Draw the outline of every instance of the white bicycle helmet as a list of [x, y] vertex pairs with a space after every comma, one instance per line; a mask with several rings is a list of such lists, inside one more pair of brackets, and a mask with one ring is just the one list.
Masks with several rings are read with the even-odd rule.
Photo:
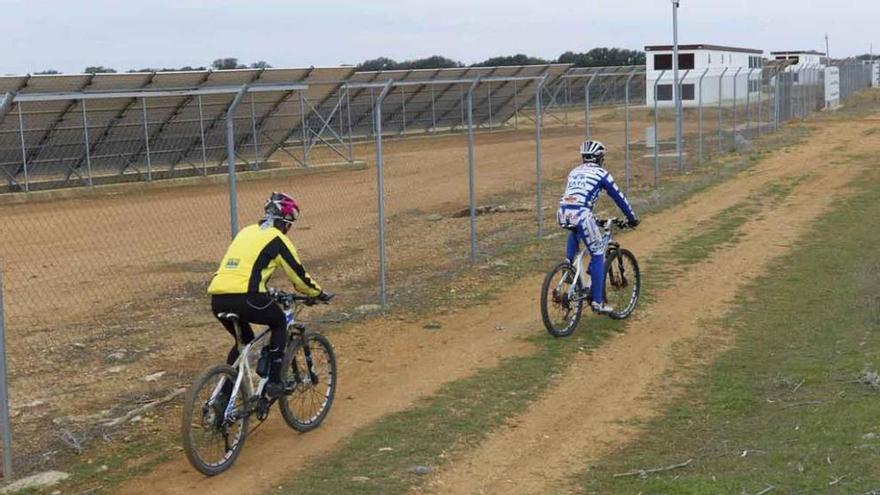
[[602, 167], [606, 153], [606, 147], [600, 141], [588, 140], [582, 143], [580, 150], [583, 163], [592, 163]]

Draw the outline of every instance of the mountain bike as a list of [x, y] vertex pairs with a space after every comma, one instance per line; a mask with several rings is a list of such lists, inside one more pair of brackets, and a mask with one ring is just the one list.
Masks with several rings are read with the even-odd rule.
[[[550, 334], [557, 337], [566, 337], [572, 335], [580, 321], [584, 303], [589, 304], [591, 300], [591, 280], [588, 267], [585, 267], [584, 258], [589, 256], [588, 250], [585, 246], [571, 263], [566, 260], [552, 268], [547, 274], [542, 285], [541, 310], [543, 323]], [[641, 286], [639, 266], [634, 254], [628, 250], [623, 248], [613, 239], [612, 226], [621, 229], [629, 228], [625, 220], [610, 218], [597, 220], [598, 226], [603, 229], [604, 239], [607, 245], [605, 267], [605, 302], [611, 303], [616, 310], [607, 316], [613, 319], [624, 319], [630, 316], [636, 307], [639, 298]]]
[[[287, 319], [288, 342], [283, 359], [281, 377], [284, 384], [293, 385], [293, 391], [275, 399], [270, 399], [264, 391], [269, 377], [268, 330], [264, 331], [247, 344], [242, 344], [240, 319], [237, 314], [223, 313], [217, 317], [233, 323], [240, 358], [232, 365], [222, 364], [211, 367], [196, 378], [186, 396], [182, 420], [182, 436], [184, 449], [189, 462], [199, 471], [208, 476], [216, 475], [230, 468], [241, 452], [249, 432], [249, 420], [253, 415], [261, 424], [268, 417], [271, 406], [277, 401], [285, 422], [296, 431], [306, 432], [318, 427], [327, 415], [333, 403], [337, 384], [337, 371], [335, 353], [330, 341], [321, 334], [307, 331], [305, 326], [295, 320], [303, 307], [319, 303], [315, 299], [271, 289], [269, 293], [283, 309]], [[228, 384], [232, 384], [231, 393], [225, 393], [229, 388]]]

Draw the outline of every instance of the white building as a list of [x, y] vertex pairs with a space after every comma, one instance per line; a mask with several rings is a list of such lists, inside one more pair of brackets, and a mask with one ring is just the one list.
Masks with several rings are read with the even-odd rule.
[[[762, 68], [764, 63], [762, 50], [702, 44], [679, 45], [679, 76], [681, 80], [682, 106], [687, 107], [718, 105], [720, 99], [723, 105], [732, 105], [733, 101], [744, 102], [746, 98], [756, 97], [760, 89]], [[672, 45], [667, 45], [645, 46], [646, 56], [646, 69], [647, 107], [656, 105], [666, 107], [673, 105], [672, 85], [673, 81], [672, 58]]]
[[789, 64], [784, 71], [793, 72], [792, 81], [796, 84], [811, 83], [817, 83], [820, 79], [820, 73], [826, 67], [824, 54], [820, 52], [812, 50], [800, 50], [796, 51], [775, 51], [770, 53], [774, 60], [787, 61]]

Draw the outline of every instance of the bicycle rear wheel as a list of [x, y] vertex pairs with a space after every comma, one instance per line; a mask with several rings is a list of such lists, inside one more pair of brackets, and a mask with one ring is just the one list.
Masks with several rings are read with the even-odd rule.
[[[580, 320], [586, 294], [582, 294], [580, 281], [575, 281], [576, 270], [569, 262], [562, 262], [548, 272], [542, 285], [541, 306], [541, 313], [543, 322], [546, 329], [550, 334], [556, 337], [566, 337], [571, 335], [577, 327]], [[569, 295], [573, 293], [578, 295], [573, 301]], [[575, 282], [577, 286], [574, 291], [570, 290]]]
[[337, 385], [337, 372], [335, 352], [329, 340], [320, 333], [306, 333], [303, 338], [296, 338], [289, 344], [282, 367], [282, 380], [295, 383], [295, 389], [290, 395], [282, 396], [278, 401], [283, 418], [291, 428], [301, 432], [306, 432], [318, 427], [328, 414], [333, 402]]
[[624, 319], [630, 316], [636, 307], [639, 298], [641, 285], [639, 265], [633, 253], [625, 249], [613, 249], [608, 255], [606, 262], [605, 291], [605, 299], [616, 309], [608, 316], [614, 319]]
[[187, 394], [183, 410], [181, 434], [185, 453], [192, 466], [207, 476], [214, 476], [230, 468], [240, 454], [247, 436], [249, 416], [246, 412], [243, 397], [243, 391], [239, 391], [235, 400], [235, 419], [231, 421], [226, 420], [225, 413], [229, 400], [228, 396], [222, 392], [222, 382], [235, 383], [237, 371], [230, 366], [224, 364], [212, 367], [197, 377]]

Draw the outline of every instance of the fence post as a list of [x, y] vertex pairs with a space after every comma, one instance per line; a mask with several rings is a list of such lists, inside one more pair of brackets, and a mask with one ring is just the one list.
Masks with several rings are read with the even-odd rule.
[[310, 138], [309, 133], [309, 129], [307, 129], [307, 123], [304, 96], [301, 90], [299, 94], [301, 118], [302, 139], [303, 153], [303, 162], [304, 166], [308, 167], [309, 159], [308, 160], [310, 148], [309, 143]]
[[662, 70], [660, 74], [655, 81], [653, 87], [654, 111], [654, 186], [656, 189], [659, 185], [659, 126], [658, 117], [658, 95], [657, 88], [660, 81], [663, 77], [666, 71], [667, 70]]
[[22, 105], [19, 101], [18, 107], [19, 133], [23, 165], [24, 181], [24, 191], [29, 192], [28, 163], [27, 158], [26, 145], [24, 133], [24, 127], [22, 111]]
[[590, 140], [590, 109], [591, 105], [590, 98], [590, 90], [593, 83], [598, 73], [594, 73], [590, 78], [588, 82], [585, 87], [585, 140]]
[[762, 66], [759, 71], [758, 88], [758, 95], [757, 114], [756, 121], [757, 135], [759, 139], [761, 137], [763, 124], [762, 117], [763, 89], [763, 75], [764, 71]]
[[3, 438], [3, 476], [4, 480], [10, 480], [13, 474], [12, 461], [12, 443], [9, 404], [8, 383], [6, 352], [5, 317], [3, 299], [3, 273], [0, 269], [0, 432]]
[[717, 107], [718, 119], [718, 150], [719, 154], [723, 154], [723, 142], [722, 119], [723, 108], [722, 104], [723, 98], [723, 78], [728, 70], [726, 66], [719, 76], [718, 91], [718, 103]]
[[474, 264], [476, 261], [477, 240], [476, 233], [476, 204], [475, 181], [474, 131], [473, 120], [473, 93], [481, 78], [477, 77], [471, 84], [466, 94], [467, 118], [468, 156], [469, 199], [470, 221], [470, 261]]
[[517, 80], [513, 80], [514, 93], [513, 97], [514, 107], [514, 129], [518, 131], [518, 118], [519, 110], [518, 97], [518, 93]]
[[379, 269], [380, 287], [380, 303], [383, 309], [387, 307], [387, 287], [385, 241], [385, 219], [384, 186], [384, 162], [382, 128], [382, 103], [391, 90], [394, 80], [388, 80], [383, 87], [379, 97], [375, 99], [373, 108], [375, 137], [377, 178], [377, 213], [378, 235]]
[[87, 170], [87, 182], [89, 186], [93, 186], [90, 151], [90, 142], [88, 130], [88, 124], [86, 104], [86, 100], [84, 98], [81, 102], [82, 118], [83, 122], [84, 140], [85, 153]]
[[683, 153], [683, 142], [682, 121], [683, 117], [682, 102], [682, 97], [681, 99], [683, 85], [691, 70], [689, 69], [685, 71], [683, 76], [678, 79], [678, 83], [677, 92], [679, 100], [676, 103], [676, 111], [677, 115], [676, 126], [676, 149], [678, 171], [680, 175], [684, 172]]
[[543, 119], [542, 96], [543, 89], [546, 82], [547, 76], [546, 75], [540, 79], [536, 89], [535, 103], [536, 107], [536, 140], [535, 144], [536, 148], [536, 192], [537, 238], [543, 237], [543, 213], [542, 209], [543, 203], [542, 162], [542, 133]]
[[347, 116], [347, 122], [348, 144], [349, 162], [352, 163], [354, 162], [353, 146], [353, 142], [351, 110], [350, 89], [349, 82], [345, 81], [345, 96]]
[[236, 166], [234, 124], [234, 113], [239, 104], [248, 90], [248, 85], [242, 85], [226, 112], [225, 120], [226, 130], [226, 140], [229, 190], [230, 221], [231, 237], [234, 238], [238, 232], [237, 186], [236, 181]]
[[736, 152], [737, 150], [736, 136], [737, 134], [737, 88], [738, 80], [737, 82], [738, 75], [741, 71], [742, 67], [739, 67], [734, 74], [733, 79], [733, 92], [732, 127], [732, 137], [733, 151]]
[[750, 101], [751, 87], [752, 75], [754, 72], [754, 68], [751, 68], [748, 73], [747, 76], [746, 117], [747, 117], [746, 126], [746, 135], [750, 137], [751, 125], [751, 99]]
[[706, 68], [699, 78], [698, 87], [699, 85], [698, 108], [698, 119], [699, 149], [699, 156], [698, 161], [699, 165], [702, 165], [704, 156], [703, 153], [703, 99], [702, 95], [703, 91], [703, 80], [710, 68]]
[[625, 81], [625, 124], [624, 128], [625, 140], [625, 180], [626, 194], [630, 194], [631, 170], [630, 143], [629, 128], [629, 116], [630, 82], [635, 75], [635, 68]]

